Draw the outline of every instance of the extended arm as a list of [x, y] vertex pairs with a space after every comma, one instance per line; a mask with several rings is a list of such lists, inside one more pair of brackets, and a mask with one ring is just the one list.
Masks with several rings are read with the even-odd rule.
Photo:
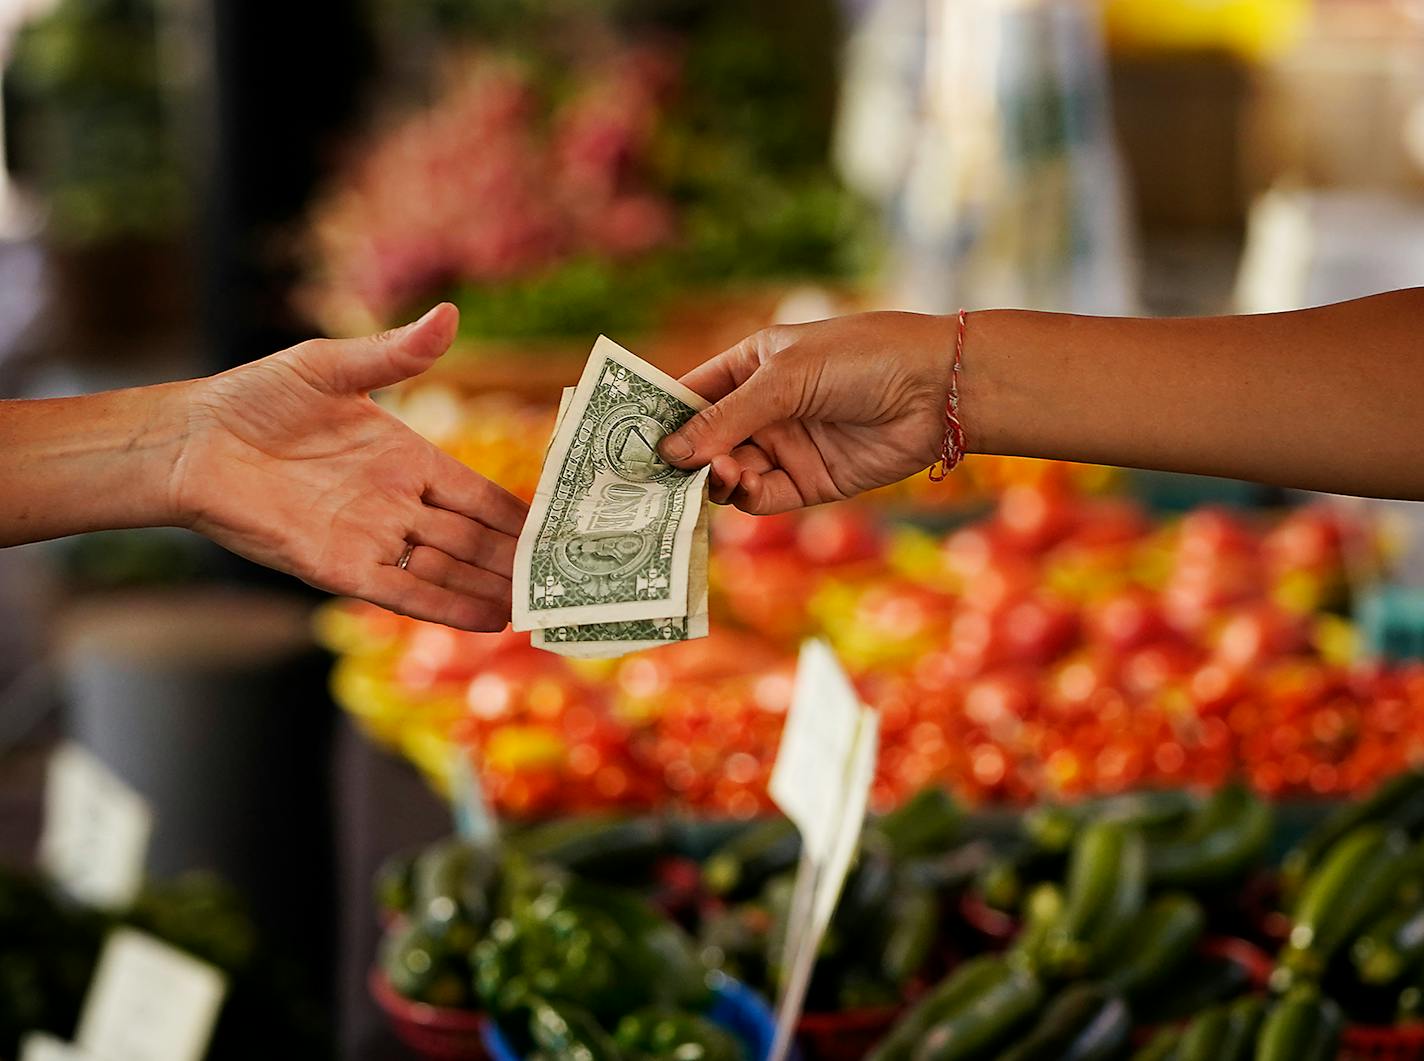
[[1214, 318], [1153, 320], [1077, 317], [1009, 312], [975, 315], [974, 367], [962, 377], [966, 415], [972, 419], [976, 447], [986, 452], [1038, 456], [1253, 479], [1277, 485], [1374, 496], [1424, 499], [1424, 289], [1414, 289], [1299, 312]]
[[0, 547], [102, 528], [172, 525], [191, 527], [235, 552], [331, 591], [364, 598], [408, 615], [470, 629], [499, 629], [509, 619], [513, 549], [527, 509], [522, 502], [430, 444], [372, 402], [368, 393], [423, 372], [450, 345], [458, 321], [454, 307], [443, 305], [407, 327], [367, 338], [311, 341], [211, 378], [62, 400], [0, 402]]
[[[1192, 319], [1103, 318], [1008, 310], [975, 312], [969, 316], [959, 392], [969, 451], [1084, 461], [1254, 479], [1284, 486], [1424, 500], [1424, 288], [1291, 313]], [[665, 443], [664, 456], [685, 467], [713, 463], [714, 492], [753, 512], [772, 512], [844, 497], [911, 475], [937, 456], [956, 325], [954, 318], [875, 312], [758, 333], [689, 374], [684, 381], [718, 403]]]

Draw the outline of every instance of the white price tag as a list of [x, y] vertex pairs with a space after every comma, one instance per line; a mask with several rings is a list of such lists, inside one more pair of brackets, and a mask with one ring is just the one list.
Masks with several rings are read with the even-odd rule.
[[98, 1061], [92, 1055], [69, 1043], [42, 1032], [31, 1032], [22, 1041], [19, 1061]]
[[805, 848], [818, 863], [830, 857], [840, 824], [847, 767], [860, 723], [861, 707], [856, 693], [828, 645], [818, 639], [806, 642], [799, 656], [794, 692], [769, 784], [770, 794], [780, 808], [800, 828]]
[[802, 832], [803, 852], [797, 875], [782, 964], [789, 973], [778, 1006], [776, 1035], [769, 1061], [781, 1061], [787, 1055], [809, 983], [821, 940], [828, 927], [857, 848], [877, 759], [879, 716], [860, 704], [854, 689], [828, 647], [819, 641], [804, 645], [798, 666], [795, 693], [770, 783], [772, 796]]
[[227, 988], [221, 971], [148, 935], [129, 929], [118, 929], [108, 937], [81, 1013], [76, 1043], [106, 1061], [200, 1061], [206, 1054], [214, 1025]]
[[823, 867], [817, 889], [814, 913], [814, 925], [818, 940], [828, 927], [844, 883], [856, 854], [863, 825], [878, 756], [879, 714], [868, 708], [861, 708], [860, 723], [847, 767], [841, 827], [829, 858]]
[[50, 760], [46, 782], [44, 820], [38, 860], [46, 872], [71, 898], [96, 907], [114, 909], [131, 904], [142, 883], [153, 814], [147, 802], [91, 753], [70, 742], [56, 750]]

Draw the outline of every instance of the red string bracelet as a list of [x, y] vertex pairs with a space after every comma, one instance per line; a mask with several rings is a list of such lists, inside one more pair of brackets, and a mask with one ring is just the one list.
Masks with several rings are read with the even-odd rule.
[[950, 382], [945, 405], [946, 430], [943, 438], [940, 459], [927, 470], [930, 480], [937, 483], [943, 481], [962, 460], [965, 454], [965, 435], [959, 416], [959, 401], [958, 386], [967, 326], [967, 317], [965, 309], [959, 309], [957, 316], [957, 328]]

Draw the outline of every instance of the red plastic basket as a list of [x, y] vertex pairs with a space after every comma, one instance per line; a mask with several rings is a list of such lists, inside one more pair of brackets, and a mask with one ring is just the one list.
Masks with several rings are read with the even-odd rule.
[[806, 1013], [797, 1024], [797, 1038], [803, 1061], [860, 1061], [886, 1035], [905, 1009], [902, 1004], [836, 1013]]
[[368, 978], [368, 986], [372, 996], [385, 1013], [395, 1035], [406, 1045], [423, 1057], [443, 1061], [486, 1061], [488, 1056], [480, 1040], [484, 1019], [479, 1012], [435, 1006], [406, 999], [397, 993], [384, 973], [373, 967]]
[[1339, 1056], [1340, 1061], [1421, 1061], [1424, 1057], [1424, 1024], [1412, 1024], [1393, 1027], [1382, 1027], [1358, 1025], [1347, 1026], [1343, 1033]]

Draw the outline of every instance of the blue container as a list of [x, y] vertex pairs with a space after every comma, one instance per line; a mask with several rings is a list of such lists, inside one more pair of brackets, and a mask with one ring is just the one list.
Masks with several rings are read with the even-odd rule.
[[1368, 656], [1390, 662], [1399, 662], [1424, 659], [1424, 589], [1396, 586], [1386, 586], [1375, 589], [1363, 597], [1357, 607], [1357, 618]]
[[[738, 982], [719, 974], [713, 974], [714, 1001], [705, 1016], [740, 1039], [745, 1046], [751, 1061], [762, 1061], [769, 1056], [775, 1035], [775, 1018], [770, 1008], [760, 995]], [[493, 1020], [485, 1022], [483, 1034], [484, 1045], [493, 1061], [522, 1061]], [[797, 1053], [793, 1050], [791, 1054], [792, 1061], [796, 1061]]]
[[1128, 492], [1155, 511], [1165, 513], [1183, 513], [1202, 506], [1217, 505], [1240, 509], [1255, 509], [1281, 504], [1281, 490], [1254, 483], [1217, 477], [1132, 469], [1127, 472]]

